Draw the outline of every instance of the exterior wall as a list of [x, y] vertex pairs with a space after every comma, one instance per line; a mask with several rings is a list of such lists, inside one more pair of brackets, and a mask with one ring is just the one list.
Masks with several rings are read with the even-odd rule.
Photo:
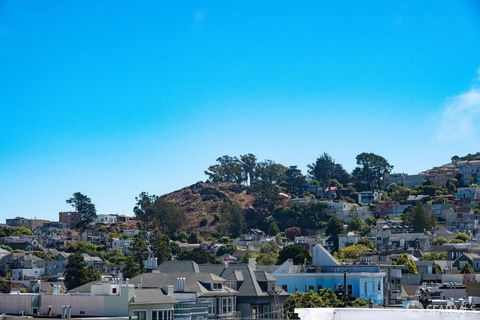
[[[344, 274], [340, 273], [309, 273], [287, 274], [281, 274], [273, 273], [277, 280], [277, 285], [282, 286], [289, 293], [293, 293], [298, 291], [303, 292], [307, 292], [312, 288], [315, 292], [319, 289], [325, 289], [338, 290], [339, 286], [343, 286], [344, 282]], [[347, 286], [352, 285], [352, 297], [360, 297], [366, 300], [370, 299], [376, 304], [383, 304], [383, 280], [385, 276], [385, 273], [347, 273], [346, 282]]]
[[23, 312], [27, 314], [32, 314], [33, 310], [32, 305], [33, 305], [34, 297], [39, 295], [29, 294], [0, 294], [0, 314], [4, 313], [7, 314], [20, 314]]
[[278, 297], [278, 305], [275, 305], [275, 299], [273, 296], [255, 297], [246, 297], [239, 296], [237, 299], [237, 312], [239, 312], [239, 318], [249, 318], [253, 316], [252, 311], [254, 306], [263, 306], [264, 313], [268, 312], [264, 318], [275, 318], [271, 316], [274, 311], [281, 307], [288, 297]]
[[32, 279], [37, 279], [41, 277], [45, 272], [44, 268], [32, 268], [30, 269], [13, 269], [12, 272], [12, 280], [22, 280], [27, 278]]
[[132, 304], [128, 306], [128, 314], [129, 316], [133, 316], [133, 312], [136, 311], [146, 311], [146, 320], [152, 320], [152, 311], [162, 310], [163, 311], [171, 310], [173, 313], [174, 307], [173, 309], [174, 304], [173, 303], [169, 304], [161, 303], [157, 303], [159, 304]]
[[434, 320], [450, 319], [451, 320], [476, 320], [479, 316], [478, 311], [452, 310], [434, 310], [436, 311], [425, 309], [387, 309], [353, 308], [300, 308], [294, 310], [298, 314], [301, 320], [331, 320], [335, 319], [350, 320], [374, 320], [397, 319], [411, 319]]

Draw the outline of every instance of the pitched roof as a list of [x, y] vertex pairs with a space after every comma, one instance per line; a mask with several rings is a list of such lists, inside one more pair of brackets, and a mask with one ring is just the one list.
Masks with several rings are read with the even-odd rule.
[[158, 288], [156, 289], [136, 289], [134, 295], [129, 302], [132, 304], [149, 304], [170, 303], [175, 303], [174, 297], [164, 294], [163, 291]]
[[155, 269], [161, 272], [170, 273], [174, 272], [176, 273], [180, 272], [189, 273], [198, 273], [199, 269], [198, 265], [195, 261], [187, 260], [175, 260], [171, 261], [166, 261], [162, 263]]

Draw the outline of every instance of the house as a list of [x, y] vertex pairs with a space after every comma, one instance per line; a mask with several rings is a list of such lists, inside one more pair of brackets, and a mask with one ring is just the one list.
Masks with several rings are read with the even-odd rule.
[[454, 211], [454, 205], [450, 204], [430, 204], [432, 205], [427, 205], [427, 208], [433, 213], [435, 217], [439, 220], [445, 221], [448, 214], [452, 214]]
[[447, 183], [447, 181], [457, 176], [457, 168], [453, 165], [444, 165], [446, 166], [437, 167], [422, 173], [425, 177], [426, 180], [431, 182], [434, 185], [438, 187], [445, 187]]
[[21, 217], [15, 217], [17, 218], [10, 219], [6, 219], [6, 223], [8, 226], [17, 227], [23, 227], [32, 230], [32, 231], [40, 228], [44, 225], [50, 222], [49, 220], [35, 219], [37, 218], [31, 219], [29, 219]]
[[301, 292], [316, 291], [320, 289], [330, 289], [336, 291], [345, 291], [353, 297], [360, 297], [368, 301], [370, 299], [376, 304], [383, 304], [384, 298], [384, 286], [385, 272], [381, 272], [378, 266], [372, 265], [342, 265], [324, 248], [317, 243], [312, 249], [312, 265], [305, 267], [294, 265], [292, 260], [288, 260], [276, 269], [272, 274], [285, 291], [292, 293], [299, 291]]
[[359, 235], [358, 235], [354, 232], [349, 232], [346, 234], [338, 235], [339, 247], [340, 249], [351, 245], [357, 244], [359, 239], [360, 239]]
[[68, 260], [69, 253], [61, 252], [56, 252], [54, 259], [46, 262], [45, 274], [49, 276], [53, 276], [62, 275], [64, 274], [65, 270]]
[[[5, 274], [10, 270], [19, 269], [35, 269], [43, 274], [43, 271], [45, 267], [46, 261], [32, 254], [20, 252], [12, 252], [0, 259], [0, 271]], [[23, 271], [16, 271], [17, 275], [23, 274]], [[25, 274], [31, 274], [27, 270]]]
[[64, 224], [68, 227], [66, 228], [72, 229], [76, 227], [76, 226], [80, 221], [80, 213], [76, 212], [59, 212], [59, 222], [65, 223]]
[[113, 224], [117, 223], [117, 215], [113, 214], [98, 214], [95, 219], [93, 223], [94, 224]]
[[89, 266], [91, 266], [98, 270], [99, 272], [104, 273], [106, 272], [107, 268], [107, 266], [105, 262], [99, 257], [93, 256], [83, 253], [82, 256], [84, 260], [85, 263]]
[[367, 206], [375, 203], [380, 197], [380, 192], [377, 190], [373, 191], [367, 191], [359, 192], [358, 195], [358, 202], [360, 205]]
[[467, 186], [473, 183], [478, 183], [480, 178], [480, 160], [475, 160], [467, 161], [469, 160], [465, 161], [459, 161], [455, 163], [457, 169], [459, 174], [460, 174], [462, 180], [461, 181], [463, 185], [467, 185]]
[[173, 320], [175, 299], [173, 296], [173, 290], [167, 287], [166, 294], [162, 288], [153, 288], [151, 289], [136, 289], [135, 292], [128, 305], [128, 314], [131, 318], [133, 316], [140, 320]]
[[121, 251], [125, 254], [129, 254], [133, 241], [132, 239], [113, 238], [111, 242], [110, 243], [111, 249], [117, 249]]
[[464, 187], [462, 188], [458, 188], [456, 193], [455, 194], [455, 199], [458, 201], [479, 201], [480, 199], [480, 187]]
[[445, 226], [448, 230], [456, 232], [461, 231], [473, 231], [475, 227], [476, 227], [478, 223], [479, 215], [475, 213], [472, 207], [468, 206], [462, 206], [455, 209], [454, 212], [448, 212], [446, 218]]
[[178, 304], [185, 302], [194, 302], [202, 304], [206, 306], [208, 310], [209, 318], [216, 319], [232, 319], [238, 316], [236, 306], [236, 300], [238, 292], [234, 289], [227, 285], [227, 280], [210, 272], [200, 272], [199, 266], [194, 261], [169, 261], [161, 264], [155, 272], [142, 274], [130, 279], [130, 283], [134, 284], [136, 288], [145, 289], [151, 289], [158, 288], [162, 286], [170, 286], [174, 297]]
[[395, 184], [399, 186], [405, 186], [410, 188], [414, 188], [421, 185], [425, 181], [425, 177], [421, 174], [409, 175], [405, 173], [393, 173], [391, 174], [385, 174], [384, 179], [384, 187], [387, 187], [392, 184]]
[[473, 268], [475, 273], [480, 273], [480, 255], [479, 255], [475, 253], [471, 253], [465, 252], [467, 253], [464, 253], [460, 256], [454, 261], [453, 266], [454, 267], [458, 268], [459, 270], [463, 268], [467, 263], [471, 265]]
[[23, 314], [35, 316], [68, 318], [73, 317], [126, 317], [129, 313], [129, 303], [135, 294], [135, 289], [133, 285], [114, 279], [104, 277], [101, 281], [93, 282], [73, 290], [67, 293], [62, 293], [61, 285], [55, 285], [53, 289], [53, 293], [0, 294], [0, 313], [16, 315]]

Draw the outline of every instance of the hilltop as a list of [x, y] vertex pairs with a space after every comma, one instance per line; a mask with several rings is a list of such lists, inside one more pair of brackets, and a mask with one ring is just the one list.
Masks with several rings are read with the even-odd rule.
[[164, 195], [160, 197], [173, 203], [187, 215], [187, 221], [180, 231], [191, 231], [195, 230], [204, 232], [214, 230], [216, 224], [220, 219], [223, 210], [229, 203], [236, 202], [245, 209], [251, 207], [254, 200], [254, 196], [248, 193], [246, 187], [233, 183], [209, 183], [199, 182], [192, 185]]

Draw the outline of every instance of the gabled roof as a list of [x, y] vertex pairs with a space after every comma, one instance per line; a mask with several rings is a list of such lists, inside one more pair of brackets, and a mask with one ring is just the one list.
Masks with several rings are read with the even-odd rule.
[[175, 301], [174, 297], [164, 294], [161, 289], [157, 288], [158, 289], [136, 289], [134, 295], [129, 302], [132, 304], [150, 304], [169, 303], [173, 304]]
[[312, 265], [317, 266], [337, 266], [341, 264], [323, 247], [323, 246], [319, 244], [315, 244], [312, 249]]
[[181, 272], [188, 273], [198, 273], [199, 269], [198, 265], [195, 261], [187, 260], [176, 260], [172, 261], [166, 261], [162, 263], [158, 266], [156, 270], [167, 273], [173, 273], [171, 272], [177, 273]]

